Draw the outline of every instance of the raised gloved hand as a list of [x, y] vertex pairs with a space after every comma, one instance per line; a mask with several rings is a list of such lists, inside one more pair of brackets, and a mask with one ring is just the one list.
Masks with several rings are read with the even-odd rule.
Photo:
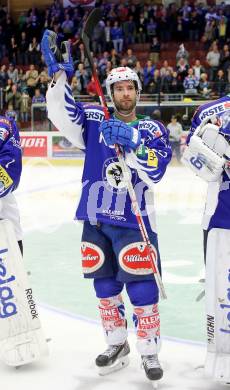
[[125, 151], [130, 151], [130, 149], [135, 150], [139, 146], [141, 142], [141, 138], [140, 134], [138, 130], [117, 119], [104, 120], [100, 126], [100, 130], [107, 145], [112, 145], [117, 144], [123, 146]]
[[62, 42], [60, 50], [57, 44], [57, 34], [50, 30], [45, 30], [41, 42], [41, 48], [42, 52], [45, 62], [48, 67], [48, 73], [51, 77], [60, 70], [65, 70], [67, 77], [71, 77], [74, 73], [74, 69], [73, 62], [70, 51], [70, 43], [67, 41]]

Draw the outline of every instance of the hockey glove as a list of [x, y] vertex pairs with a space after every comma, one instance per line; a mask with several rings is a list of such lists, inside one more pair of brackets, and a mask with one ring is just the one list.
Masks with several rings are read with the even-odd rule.
[[100, 130], [107, 145], [112, 145], [117, 144], [123, 146], [124, 150], [128, 152], [131, 150], [129, 149], [135, 150], [139, 146], [141, 142], [141, 138], [140, 134], [138, 130], [117, 119], [104, 120], [100, 126]]
[[230, 158], [230, 146], [224, 136], [219, 133], [219, 127], [215, 125], [211, 124], [207, 124], [204, 126], [198, 127], [191, 138], [188, 146], [185, 150], [182, 158], [182, 162], [187, 165], [200, 177], [204, 179], [209, 182], [218, 180], [222, 173], [226, 163]]
[[73, 62], [70, 51], [70, 44], [66, 41], [61, 43], [61, 51], [57, 44], [57, 34], [54, 32], [49, 30], [45, 30], [42, 39], [41, 44], [41, 48], [44, 59], [48, 68], [48, 73], [51, 77], [60, 70], [64, 70], [66, 73], [68, 78], [72, 76], [74, 72]]

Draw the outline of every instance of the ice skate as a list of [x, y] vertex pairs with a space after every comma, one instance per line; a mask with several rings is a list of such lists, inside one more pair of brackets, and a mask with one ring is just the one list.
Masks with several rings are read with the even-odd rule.
[[163, 375], [163, 371], [159, 362], [157, 354], [153, 354], [155, 355], [142, 355], [142, 365], [145, 371], [147, 378], [152, 382], [153, 388], [157, 388], [158, 383], [157, 383], [159, 379], [161, 379]]
[[130, 350], [129, 345], [127, 341], [125, 341], [125, 343], [121, 345], [112, 345], [107, 348], [106, 351], [99, 355], [96, 359], [96, 364], [99, 368], [99, 375], [103, 376], [115, 371], [119, 370], [125, 367], [129, 364], [129, 359], [127, 355], [129, 354]]

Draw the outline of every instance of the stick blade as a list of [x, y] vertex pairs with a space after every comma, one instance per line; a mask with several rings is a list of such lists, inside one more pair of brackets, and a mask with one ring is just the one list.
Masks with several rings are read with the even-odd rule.
[[90, 13], [87, 18], [84, 26], [82, 32], [81, 37], [84, 41], [84, 36], [87, 35], [87, 37], [92, 37], [93, 33], [95, 27], [102, 18], [102, 12], [100, 8], [94, 8]]

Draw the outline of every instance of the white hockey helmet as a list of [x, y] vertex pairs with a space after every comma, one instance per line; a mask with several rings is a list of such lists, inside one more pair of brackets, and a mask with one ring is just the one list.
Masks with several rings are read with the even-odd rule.
[[136, 72], [131, 69], [132, 68], [126, 67], [119, 67], [112, 69], [112, 70], [108, 75], [106, 79], [106, 87], [107, 93], [112, 101], [113, 101], [112, 94], [111, 86], [115, 83], [120, 81], [131, 80], [135, 82], [137, 86], [137, 93], [138, 99], [139, 99], [142, 88], [140, 80]]

